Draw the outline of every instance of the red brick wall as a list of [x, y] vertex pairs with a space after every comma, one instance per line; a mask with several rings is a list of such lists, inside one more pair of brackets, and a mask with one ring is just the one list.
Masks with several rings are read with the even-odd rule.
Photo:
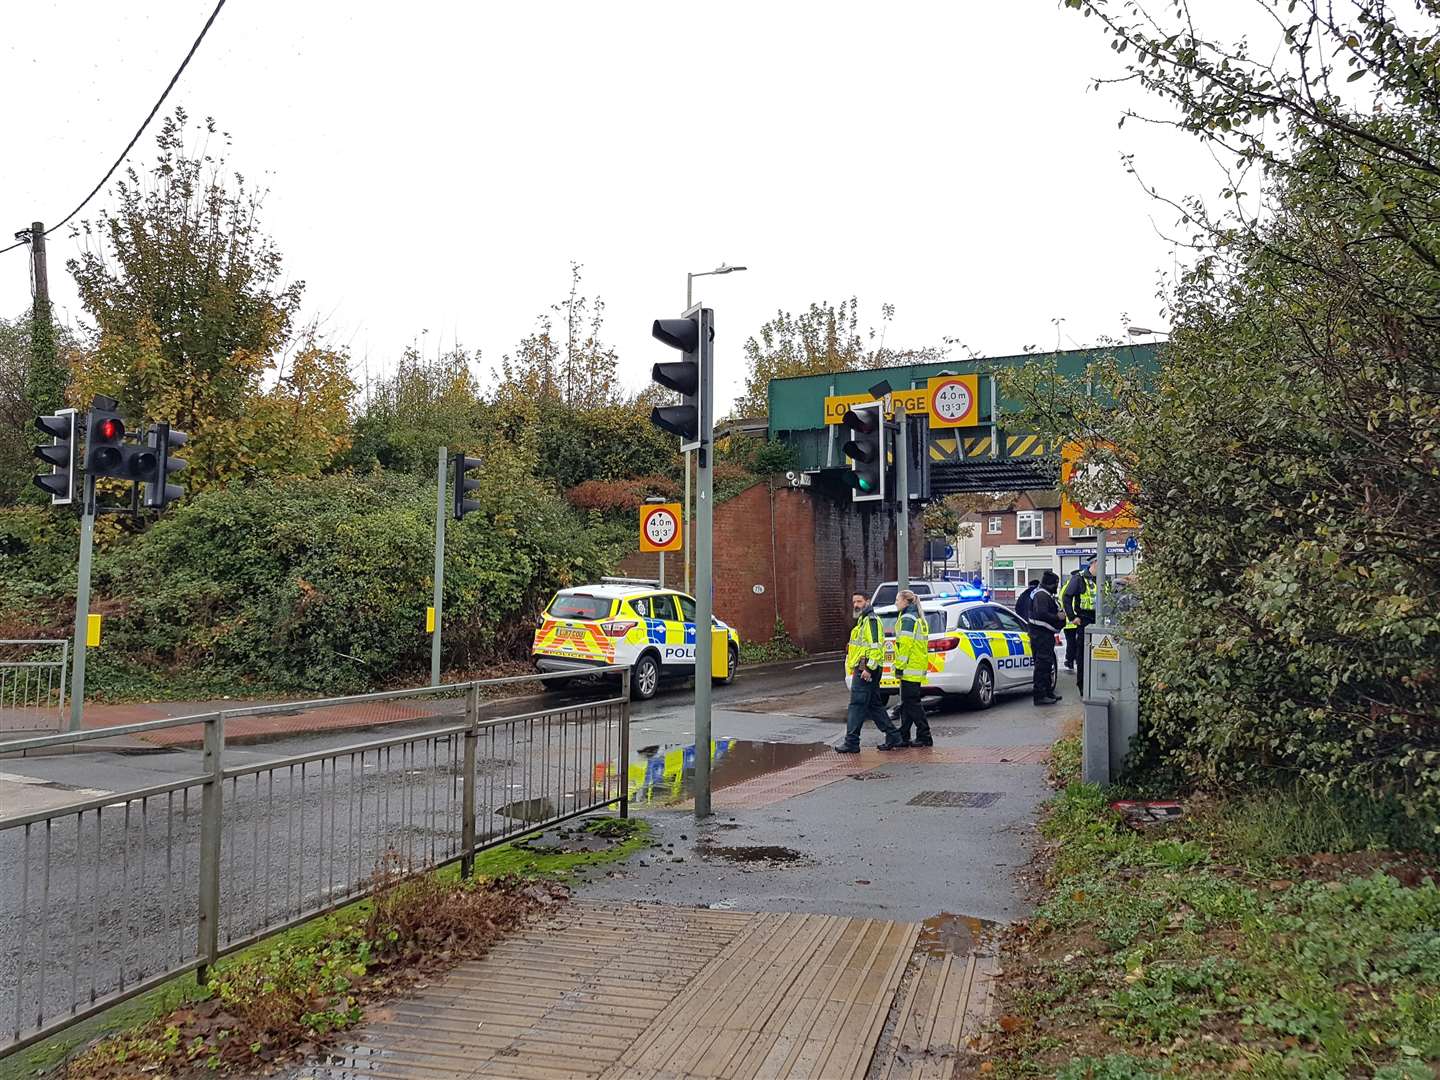
[[[855, 590], [868, 594], [882, 581], [895, 578], [894, 512], [838, 501], [808, 489], [777, 488], [758, 484], [716, 507], [714, 557], [715, 613], [737, 628], [746, 641], [769, 641], [778, 611], [792, 640], [811, 652], [842, 647], [850, 629], [849, 598]], [[622, 561], [619, 572], [628, 576], [657, 577], [657, 556], [636, 552]], [[923, 534], [917, 513], [911, 521], [911, 568], [917, 574], [922, 566]], [[683, 583], [683, 567], [678, 555], [667, 559], [667, 585], [679, 588]], [[764, 586], [764, 593], [755, 594], [756, 584]]]

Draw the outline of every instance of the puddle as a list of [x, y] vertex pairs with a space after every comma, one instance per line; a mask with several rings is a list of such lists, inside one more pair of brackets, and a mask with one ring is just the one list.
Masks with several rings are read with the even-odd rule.
[[[788, 768], [832, 751], [826, 743], [795, 743], [732, 739], [711, 741], [711, 788], [716, 790]], [[637, 752], [628, 769], [631, 804], [653, 803], [661, 805], [686, 801], [693, 797], [695, 745], [646, 746]], [[608, 769], [613, 774], [614, 766], [612, 762], [597, 767], [597, 783]]]
[[497, 812], [501, 815], [531, 823], [543, 821], [556, 815], [555, 805], [549, 799], [533, 798], [509, 803], [499, 807]]
[[746, 863], [757, 862], [796, 862], [805, 859], [803, 854], [793, 849], [774, 845], [749, 845], [733, 846], [711, 845], [703, 842], [696, 845], [695, 852], [703, 857], [725, 859], [729, 861]]
[[926, 955], [935, 957], [954, 956], [967, 956], [978, 948], [986, 937], [995, 927], [994, 923], [974, 917], [943, 912], [922, 921], [915, 951]]

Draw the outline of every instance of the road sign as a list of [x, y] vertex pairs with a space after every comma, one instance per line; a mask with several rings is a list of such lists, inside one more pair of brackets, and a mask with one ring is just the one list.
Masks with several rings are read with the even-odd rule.
[[945, 550], [944, 559], [947, 561], [955, 558], [956, 551], [953, 545], [946, 545]]
[[1133, 554], [1138, 548], [1138, 541], [1133, 535], [1126, 538], [1124, 545], [1124, 549], [1126, 553]]
[[969, 427], [979, 425], [979, 403], [978, 374], [937, 376], [929, 379], [926, 389], [931, 428]]
[[681, 507], [679, 503], [645, 504], [640, 508], [640, 549], [645, 552], [664, 552], [681, 550], [683, 543], [681, 520]]
[[1101, 440], [1066, 442], [1061, 452], [1062, 525], [1071, 528], [1135, 528], [1139, 526], [1130, 497], [1132, 486], [1117, 455], [1114, 444]]
[[[923, 415], [929, 411], [929, 392], [925, 387], [895, 391], [882, 398], [884, 415], [888, 419], [893, 419], [895, 406], [902, 405], [909, 416]], [[857, 405], [865, 405], [875, 400], [869, 393], [827, 396], [824, 400], [824, 423], [829, 425], [842, 423], [846, 412]]]

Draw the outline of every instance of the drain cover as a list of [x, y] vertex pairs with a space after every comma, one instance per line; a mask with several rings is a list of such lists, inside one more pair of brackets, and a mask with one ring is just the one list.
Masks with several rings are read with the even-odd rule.
[[914, 806], [960, 808], [982, 808], [990, 806], [1003, 795], [999, 792], [947, 791], [922, 791], [911, 799], [908, 804]]
[[863, 780], [886, 779], [890, 778], [892, 774], [876, 771], [863, 772], [852, 774], [848, 779], [857, 780]]

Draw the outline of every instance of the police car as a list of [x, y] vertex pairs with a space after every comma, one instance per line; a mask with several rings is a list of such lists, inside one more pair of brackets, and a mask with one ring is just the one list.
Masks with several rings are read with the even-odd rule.
[[[696, 636], [695, 601], [689, 595], [660, 587], [656, 581], [609, 578], [599, 584], [563, 589], [556, 593], [538, 620], [531, 648], [534, 661], [539, 672], [573, 672], [578, 678], [595, 668], [613, 665], [630, 666], [632, 696], [643, 701], [654, 696], [663, 680], [694, 677]], [[712, 619], [714, 628], [725, 633], [726, 648], [723, 658], [717, 656], [712, 671], [723, 671], [716, 681], [732, 682], [739, 662], [739, 638], [737, 632], [719, 619]], [[571, 680], [547, 680], [549, 686], [568, 685]]]
[[[1013, 610], [998, 604], [974, 600], [946, 599], [920, 602], [929, 627], [928, 668], [921, 695], [964, 699], [975, 708], [988, 708], [998, 693], [1032, 689], [1034, 664], [1028, 627]], [[895, 627], [899, 616], [893, 606], [878, 610], [886, 636], [886, 658], [880, 686], [883, 692], [898, 693], [899, 681], [893, 666]], [[1055, 691], [1058, 672], [1052, 671], [1051, 690]], [[1057, 646], [1064, 640], [1056, 633]], [[847, 688], [853, 678], [847, 672]]]

